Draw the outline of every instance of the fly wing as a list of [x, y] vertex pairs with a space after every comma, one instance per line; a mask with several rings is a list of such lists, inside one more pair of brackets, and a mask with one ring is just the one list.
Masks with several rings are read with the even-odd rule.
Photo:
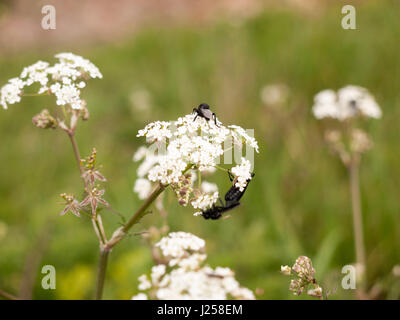
[[211, 110], [207, 109], [202, 109], [202, 111], [201, 111], [204, 117], [208, 120], [212, 119], [212, 114]]

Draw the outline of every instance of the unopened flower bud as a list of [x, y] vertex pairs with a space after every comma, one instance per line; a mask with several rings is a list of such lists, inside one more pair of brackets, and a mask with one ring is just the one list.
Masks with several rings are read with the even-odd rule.
[[290, 275], [291, 273], [291, 269], [290, 267], [286, 265], [287, 266], [281, 266], [281, 273], [284, 275]]
[[308, 295], [313, 297], [320, 298], [322, 297], [322, 288], [318, 286], [319, 287], [317, 287], [313, 289], [308, 290], [307, 293]]
[[57, 121], [50, 113], [47, 109], [43, 109], [39, 114], [35, 115], [32, 119], [32, 121], [35, 126], [39, 128], [46, 129], [50, 128], [53, 129], [57, 128], [58, 123]]
[[80, 108], [80, 113], [81, 119], [85, 121], [89, 120], [89, 112], [87, 108], [86, 107], [86, 103], [87, 102], [83, 103], [81, 109]]
[[367, 151], [372, 148], [373, 144], [367, 133], [359, 129], [355, 129], [352, 133], [352, 138], [350, 147], [353, 152], [359, 153], [363, 153]]

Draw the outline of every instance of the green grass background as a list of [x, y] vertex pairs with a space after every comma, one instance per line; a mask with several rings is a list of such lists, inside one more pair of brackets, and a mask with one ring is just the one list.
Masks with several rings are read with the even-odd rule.
[[[357, 6], [357, 30], [342, 30], [340, 6], [334, 5], [319, 15], [308, 15], [287, 9], [271, 9], [247, 20], [237, 21], [222, 20], [212, 24], [194, 27], [148, 28], [128, 39], [114, 44], [85, 47], [63, 47], [56, 51], [71, 51], [92, 60], [102, 71], [104, 79], [89, 81], [83, 93], [92, 118], [80, 126], [76, 135], [83, 155], [87, 155], [93, 146], [97, 148], [99, 161], [108, 180], [105, 198], [127, 218], [141, 203], [132, 191], [137, 167], [130, 158], [144, 140], [136, 138], [137, 131], [152, 120], [171, 120], [188, 113], [200, 102], [211, 103], [221, 122], [255, 129], [261, 152], [255, 156], [255, 178], [243, 198], [243, 205], [232, 213], [232, 219], [208, 221], [192, 216], [193, 210], [178, 206], [171, 192], [166, 197], [170, 230], [191, 232], [206, 240], [209, 265], [233, 268], [241, 284], [252, 289], [263, 289], [260, 299], [298, 299], [288, 291], [289, 279], [278, 272], [282, 264], [292, 264], [299, 254], [311, 257], [317, 270], [317, 278], [329, 289], [339, 286], [332, 299], [354, 298], [354, 293], [340, 289], [341, 266], [354, 262], [351, 209], [346, 170], [323, 142], [323, 126], [312, 117], [311, 110], [313, 95], [324, 88], [337, 89], [349, 83], [364, 86], [374, 94], [383, 111], [383, 119], [366, 124], [376, 145], [363, 159], [360, 173], [369, 286], [381, 286], [381, 298], [399, 298], [400, 282], [391, 275], [392, 266], [400, 263], [400, 212], [399, 119], [400, 85], [399, 78], [400, 26], [398, 1], [369, 1]], [[37, 238], [48, 234], [48, 247], [39, 263], [55, 265], [57, 272], [57, 290], [42, 290], [40, 268], [35, 282], [34, 299], [75, 299], [92, 298], [98, 254], [98, 245], [89, 220], [71, 215], [60, 217], [59, 193], [66, 192], [80, 195], [81, 185], [69, 141], [63, 132], [36, 129], [30, 119], [44, 107], [55, 107], [52, 97], [25, 97], [21, 103], [0, 112], [0, 220], [7, 225], [7, 233], [0, 241], [0, 287], [17, 294], [28, 255], [37, 250]], [[152, 266], [151, 254], [139, 237], [132, 236], [114, 249], [111, 255], [104, 298], [128, 299], [137, 292], [137, 277]], [[31, 49], [17, 54], [0, 54], [0, 84], [19, 74], [23, 67], [40, 59], [53, 61], [54, 48]], [[264, 84], [283, 82], [291, 89], [288, 103], [276, 110], [266, 107], [260, 99], [260, 90]], [[145, 88], [150, 94], [152, 109], [149, 113], [137, 112], [130, 101], [131, 92]], [[145, 217], [133, 231], [141, 231], [151, 225], [161, 225], [161, 218], [156, 214]], [[118, 226], [120, 219], [108, 211], [102, 215], [109, 235]], [[224, 191], [229, 185], [225, 175], [218, 173], [214, 179]]]

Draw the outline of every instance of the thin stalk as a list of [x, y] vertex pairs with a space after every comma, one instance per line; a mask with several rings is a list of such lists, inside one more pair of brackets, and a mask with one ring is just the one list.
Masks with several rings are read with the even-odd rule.
[[[83, 174], [83, 169], [81, 163], [81, 159], [78, 146], [75, 138], [74, 133], [70, 133], [67, 135], [71, 138], [70, 139], [73, 149], [76, 161], [78, 165], [81, 175]], [[84, 182], [86, 188], [86, 183], [84, 180]]]
[[[107, 240], [105, 236], [104, 230], [102, 228], [102, 223], [100, 227], [97, 219], [92, 217], [92, 222], [94, 230], [98, 238], [100, 247], [100, 255], [98, 271], [96, 286], [95, 299], [100, 300], [102, 296], [104, 285], [106, 270], [108, 261], [108, 257], [110, 250], [105, 247]], [[80, 172], [81, 177], [83, 176], [84, 170], [81, 163], [81, 159], [79, 149], [73, 131], [68, 133], [73, 149], [76, 161], [78, 165]], [[82, 178], [84, 184], [85, 190], [87, 187], [86, 180]]]
[[142, 205], [135, 213], [127, 222], [123, 227], [122, 230], [125, 233], [127, 233], [131, 227], [139, 222], [140, 220], [147, 212], [148, 207], [152, 204], [155, 199], [165, 190], [165, 186], [160, 183], [154, 191], [150, 195]]
[[97, 214], [97, 224], [100, 232], [102, 236], [102, 238], [105, 244], [107, 241], [107, 239], [104, 228], [102, 221], [101, 215], [99, 214]]
[[0, 289], [0, 297], [1, 297], [7, 300], [20, 300], [19, 298], [15, 296]]
[[201, 190], [201, 172], [202, 171], [198, 170], [198, 189]]
[[131, 227], [139, 222], [142, 217], [147, 213], [147, 209], [164, 190], [165, 186], [160, 183], [157, 187], [130, 219], [126, 223], [118, 232], [114, 233], [113, 237], [104, 245], [102, 247], [101, 245], [99, 266], [98, 273], [95, 299], [101, 299], [104, 286], [105, 279], [109, 253], [114, 246], [118, 243], [124, 238]]
[[99, 266], [98, 271], [96, 287], [95, 298], [97, 300], [101, 300], [102, 298], [104, 286], [106, 271], [108, 262], [108, 258], [110, 250], [106, 249], [103, 247], [101, 247], [100, 250]]
[[349, 170], [349, 175], [353, 218], [353, 224], [355, 244], [356, 260], [357, 264], [362, 267], [361, 268], [362, 275], [361, 288], [363, 291], [365, 288], [366, 270], [366, 258], [364, 241], [363, 230], [362, 212], [361, 205], [360, 195], [359, 174], [359, 159], [357, 156], [353, 156], [350, 163]]
[[216, 168], [225, 172], [228, 172], [228, 169], [226, 169], [217, 165], [215, 165]]
[[99, 244], [102, 245], [105, 243], [103, 240], [98, 227], [96, 220], [93, 218], [92, 217], [91, 221], [97, 237], [99, 241]]
[[47, 92], [43, 93], [40, 93], [42, 94], [36, 93], [24, 93], [23, 96], [31, 97], [44, 96], [49, 95], [49, 93]]

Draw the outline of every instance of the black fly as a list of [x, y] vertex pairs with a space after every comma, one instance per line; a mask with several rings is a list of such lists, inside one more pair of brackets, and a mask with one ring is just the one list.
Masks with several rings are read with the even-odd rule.
[[198, 118], [196, 117], [201, 117], [207, 120], [208, 121], [213, 119], [215, 123], [216, 126], [217, 125], [216, 114], [210, 110], [210, 106], [208, 104], [204, 103], [203, 103], [198, 106], [198, 107], [193, 109], [193, 112], [197, 113], [193, 121], [194, 121]]
[[[202, 216], [206, 219], [210, 219], [215, 220], [221, 218], [222, 214], [240, 205], [240, 200], [246, 190], [251, 179], [247, 180], [247, 183], [245, 187], [242, 191], [237, 187], [235, 185], [235, 181], [233, 176], [229, 170], [228, 173], [229, 177], [232, 183], [233, 181], [233, 186], [229, 189], [225, 195], [225, 205], [221, 199], [219, 199], [221, 206], [214, 205], [208, 210], [202, 212]], [[252, 173], [252, 177], [254, 177], [255, 173]]]

